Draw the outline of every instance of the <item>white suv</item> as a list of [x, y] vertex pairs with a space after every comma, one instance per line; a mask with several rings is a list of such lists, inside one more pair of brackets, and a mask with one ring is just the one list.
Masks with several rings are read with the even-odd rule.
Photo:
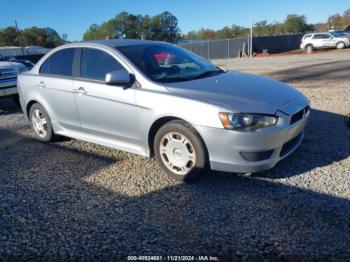
[[4, 97], [13, 96], [16, 102], [18, 94], [17, 85], [17, 78], [18, 74], [22, 72], [27, 70], [26, 66], [20, 63], [5, 61], [0, 61], [0, 98]]
[[324, 33], [318, 33], [306, 34], [302, 39], [301, 45], [300, 48], [303, 49], [307, 50], [309, 52], [313, 51], [315, 49], [320, 49], [333, 48], [342, 49], [350, 46], [350, 42], [349, 38], [346, 34], [337, 32], [332, 32], [330, 33], [326, 32]]

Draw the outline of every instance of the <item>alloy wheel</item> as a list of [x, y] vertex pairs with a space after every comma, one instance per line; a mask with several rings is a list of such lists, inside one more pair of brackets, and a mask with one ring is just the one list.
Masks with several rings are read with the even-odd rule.
[[337, 48], [340, 49], [341, 49], [345, 48], [345, 44], [342, 42], [341, 42], [337, 44]]
[[34, 130], [38, 136], [43, 138], [47, 136], [48, 130], [47, 120], [45, 116], [39, 109], [35, 109], [32, 113], [32, 122]]

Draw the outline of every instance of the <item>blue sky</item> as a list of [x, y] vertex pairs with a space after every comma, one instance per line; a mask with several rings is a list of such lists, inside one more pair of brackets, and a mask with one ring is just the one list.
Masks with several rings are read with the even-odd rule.
[[90, 25], [94, 23], [99, 24], [112, 18], [120, 12], [125, 11], [136, 14], [149, 15], [154, 15], [165, 11], [169, 11], [175, 15], [179, 21], [179, 26], [183, 33], [203, 27], [207, 28], [218, 29], [226, 25], [239, 24], [237, 25], [249, 26], [251, 19], [255, 21], [268, 20], [269, 22], [278, 21], [283, 21], [287, 14], [303, 14], [307, 16], [309, 23], [324, 22], [327, 20], [328, 16], [337, 13], [343, 13], [346, 9], [350, 8], [350, 0], [336, 0], [332, 1], [326, 0], [253, 0], [242, 1], [234, 0], [116, 0], [12, 0], [1, 0], [0, 28], [6, 27], [14, 24], [14, 20], [17, 19], [20, 28], [24, 28], [32, 26], [47, 27], [52, 27], [60, 33], [68, 33], [68, 40], [81, 40], [83, 34]]

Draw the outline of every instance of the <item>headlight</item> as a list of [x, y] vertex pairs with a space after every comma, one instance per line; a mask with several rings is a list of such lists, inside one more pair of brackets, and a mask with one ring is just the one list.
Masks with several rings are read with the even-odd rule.
[[253, 131], [257, 129], [273, 126], [277, 124], [278, 119], [279, 118], [274, 116], [268, 115], [259, 114], [243, 113], [233, 113], [221, 112], [219, 115], [222, 122], [225, 128], [230, 129], [241, 131]]

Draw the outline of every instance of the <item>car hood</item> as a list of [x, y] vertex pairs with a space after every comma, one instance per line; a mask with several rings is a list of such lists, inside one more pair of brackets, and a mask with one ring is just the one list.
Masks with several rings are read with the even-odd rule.
[[299, 91], [285, 84], [268, 78], [244, 73], [234, 72], [228, 72], [219, 75], [206, 78], [183, 82], [167, 83], [166, 88], [172, 93], [182, 96], [210, 103], [230, 109], [234, 112], [245, 112], [256, 113], [275, 114], [277, 110], [282, 108], [286, 104], [300, 96], [304, 96]]
[[26, 67], [23, 64], [14, 62], [2, 61], [0, 61], [0, 69], [14, 69], [18, 71], [20, 70], [20, 68]]

